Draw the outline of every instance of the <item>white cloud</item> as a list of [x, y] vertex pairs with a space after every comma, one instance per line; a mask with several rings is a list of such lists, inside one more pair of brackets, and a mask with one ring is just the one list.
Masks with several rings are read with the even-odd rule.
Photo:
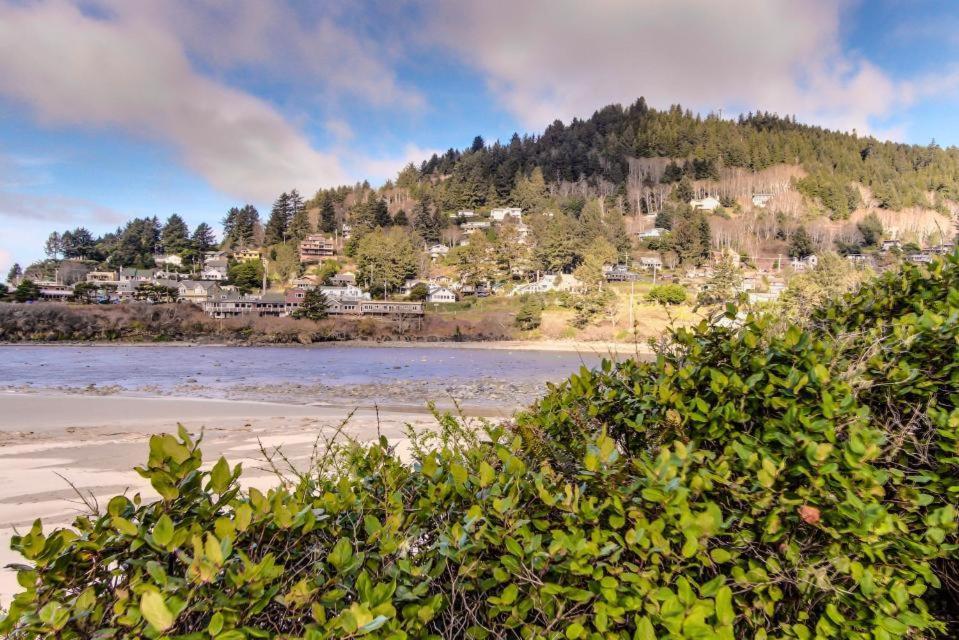
[[0, 92], [27, 105], [40, 120], [51, 125], [79, 125], [121, 130], [169, 144], [181, 154], [184, 163], [220, 191], [239, 197], [267, 202], [278, 192], [294, 186], [308, 192], [318, 186], [344, 182], [348, 178], [336, 157], [318, 151], [267, 102], [201, 75], [193, 68], [181, 44], [170, 32], [144, 21], [87, 16], [69, 2], [49, 1], [24, 5], [0, 5]]
[[371, 184], [379, 184], [388, 179], [395, 179], [399, 171], [412, 162], [418, 166], [422, 161], [427, 159], [435, 153], [442, 154], [439, 150], [421, 147], [414, 144], [406, 144], [401, 153], [391, 156], [358, 156], [350, 158], [349, 165], [354, 169], [353, 173], [364, 177], [370, 180]]
[[840, 21], [845, 4], [826, 0], [739, 0], [724, 2], [697, 0], [598, 0], [586, 4], [569, 0], [530, 0], [519, 4], [511, 0], [487, 0], [481, 3], [435, 3], [428, 29], [431, 38], [457, 51], [460, 57], [486, 75], [490, 89], [502, 104], [530, 127], [540, 127], [554, 119], [587, 116], [598, 107], [611, 102], [630, 103], [642, 94], [652, 105], [661, 107], [678, 102], [700, 111], [761, 109], [789, 114], [829, 127], [867, 131], [872, 120], [886, 118], [908, 98], [908, 87], [893, 81], [882, 71], [857, 55], [844, 52], [840, 40]]

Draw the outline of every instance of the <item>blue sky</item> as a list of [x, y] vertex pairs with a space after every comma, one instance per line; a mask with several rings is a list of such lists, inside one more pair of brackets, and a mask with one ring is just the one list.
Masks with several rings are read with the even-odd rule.
[[294, 187], [309, 195], [320, 187], [363, 180], [381, 182], [410, 160], [420, 161], [434, 151], [469, 145], [474, 135], [505, 139], [514, 131], [536, 132], [553, 119], [587, 115], [607, 102], [630, 102], [642, 94], [655, 107], [677, 102], [701, 112], [722, 109], [724, 114], [759, 109], [795, 114], [805, 121], [906, 142], [959, 145], [959, 124], [954, 117], [959, 87], [959, 6], [932, 1], [657, 0], [488, 0], [482, 3], [431, 0], [296, 2], [249, 0], [0, 0], [0, 269], [4, 274], [14, 260], [25, 265], [42, 256], [42, 242], [50, 231], [84, 225], [98, 234], [133, 216], [182, 214], [190, 224], [219, 222], [228, 207], [249, 201], [264, 210], [277, 193]]

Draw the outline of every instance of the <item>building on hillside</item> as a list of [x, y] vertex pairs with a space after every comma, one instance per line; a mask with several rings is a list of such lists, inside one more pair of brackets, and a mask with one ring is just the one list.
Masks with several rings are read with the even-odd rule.
[[329, 299], [336, 298], [340, 299], [363, 300], [370, 300], [370, 293], [365, 292], [359, 287], [355, 285], [345, 285], [343, 286], [321, 286], [317, 288]]
[[356, 277], [354, 273], [350, 272], [340, 272], [330, 278], [330, 283], [335, 286], [348, 286], [356, 284]]
[[154, 256], [154, 262], [159, 265], [182, 267], [183, 263], [183, 260], [181, 256], [174, 254], [163, 254]]
[[491, 223], [488, 221], [473, 221], [469, 222], [461, 223], [460, 227], [463, 231], [467, 233], [471, 233], [477, 231], [488, 229], [491, 227]]
[[360, 302], [360, 311], [362, 315], [379, 316], [420, 316], [424, 315], [424, 306], [422, 302], [395, 301], [387, 300], [369, 300]]
[[252, 314], [254, 311], [255, 298], [231, 292], [206, 300], [203, 304], [203, 308], [206, 313], [212, 317], [221, 319], [242, 316]]
[[495, 222], [503, 222], [507, 217], [511, 217], [517, 220], [522, 220], [522, 209], [517, 207], [502, 207], [491, 210], [490, 215], [491, 220]]
[[437, 259], [447, 255], [451, 249], [449, 247], [443, 244], [435, 244], [430, 246], [427, 250], [432, 259]]
[[625, 264], [617, 264], [615, 265], [605, 265], [603, 269], [605, 279], [609, 282], [613, 282], [634, 281], [639, 279], [640, 275], [634, 272]]
[[955, 243], [945, 243], [933, 246], [928, 248], [928, 252], [938, 255], [946, 255], [950, 254], [954, 252], [956, 247]]
[[910, 254], [906, 256], [906, 260], [913, 263], [918, 264], [927, 264], [931, 263], [935, 259], [935, 255], [928, 251], [922, 251], [922, 252]]
[[93, 271], [85, 275], [85, 281], [89, 283], [114, 283], [118, 282], [117, 273], [112, 271]]
[[668, 229], [656, 227], [656, 228], [651, 229], [643, 231], [637, 233], [638, 238], [643, 239], [658, 238], [669, 232]]
[[769, 193], [753, 193], [751, 200], [754, 207], [761, 208], [765, 208], [770, 200], [773, 198], [773, 194]]
[[658, 269], [662, 269], [663, 265], [661, 258], [657, 256], [643, 256], [639, 258], [639, 262], [640, 266], [647, 270]]
[[893, 250], [901, 250], [902, 244], [900, 240], [896, 239], [892, 239], [888, 240], [883, 240], [880, 247], [883, 252], [887, 252]]
[[152, 280], [155, 276], [157, 269], [148, 269], [124, 268], [119, 271], [119, 282], [146, 282]]
[[233, 253], [233, 257], [236, 262], [257, 261], [261, 261], [261, 254], [259, 250], [251, 249], [242, 249]]
[[573, 292], [580, 291], [583, 287], [582, 283], [571, 274], [546, 274], [542, 276], [537, 280], [517, 287], [512, 290], [510, 294], [512, 296], [535, 293], [560, 292]]
[[221, 287], [214, 281], [185, 280], [174, 284], [178, 292], [178, 300], [194, 303], [201, 304], [212, 298], [222, 295]]
[[690, 200], [689, 205], [695, 210], [714, 211], [721, 206], [720, 200], [713, 196], [707, 196], [703, 198]]
[[790, 266], [797, 271], [803, 271], [809, 269], [814, 269], [818, 264], [819, 258], [814, 254], [801, 258], [793, 258], [790, 262]]
[[325, 258], [331, 257], [335, 255], [335, 244], [333, 240], [321, 234], [311, 234], [299, 243], [299, 258], [301, 263], [316, 263], [320, 262]]
[[38, 287], [41, 299], [50, 300], [63, 301], [73, 296], [74, 290], [73, 286], [54, 281], [36, 281], [35, 284]]
[[201, 280], [216, 281], [223, 281], [228, 279], [228, 272], [226, 266], [221, 267], [208, 264], [200, 272], [199, 277]]
[[428, 292], [427, 301], [431, 303], [455, 303], [457, 300], [456, 294], [448, 288], [435, 285], [431, 285]]
[[475, 212], [471, 210], [461, 210], [455, 213], [450, 213], [449, 217], [453, 219], [468, 219], [476, 217]]
[[845, 256], [847, 261], [857, 266], [874, 266], [875, 262], [872, 256], [861, 254], [849, 254]]
[[341, 237], [345, 240], [350, 239], [352, 232], [352, 226], [348, 223], [344, 223], [341, 227]]

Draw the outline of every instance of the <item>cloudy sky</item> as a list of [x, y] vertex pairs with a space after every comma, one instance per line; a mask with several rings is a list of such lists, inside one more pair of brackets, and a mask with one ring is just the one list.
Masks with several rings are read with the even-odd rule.
[[0, 277], [15, 259], [24, 265], [41, 256], [42, 241], [51, 230], [83, 225], [100, 233], [133, 216], [181, 214], [192, 224], [219, 221], [228, 207], [246, 201], [265, 209], [277, 194], [294, 186], [310, 196], [319, 187], [365, 179], [380, 183], [409, 160], [421, 160], [435, 150], [467, 146], [477, 133], [489, 140], [508, 138], [514, 131], [535, 132], [554, 119], [587, 116], [604, 103], [629, 103], [641, 95], [658, 108], [677, 102], [698, 111], [729, 114], [758, 109], [796, 115], [804, 121], [915, 143], [959, 144], [959, 8], [951, 2], [879, 0], [487, 0], [480, 2], [437, 0], [286, 2], [263, 0], [0, 0]]

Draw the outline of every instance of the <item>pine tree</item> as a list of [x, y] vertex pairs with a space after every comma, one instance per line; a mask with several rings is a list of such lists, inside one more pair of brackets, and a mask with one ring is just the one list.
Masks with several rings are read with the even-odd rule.
[[432, 210], [432, 202], [428, 196], [424, 196], [417, 205], [415, 209], [415, 217], [413, 223], [413, 229], [426, 243], [435, 243], [439, 241], [441, 229], [438, 223], [437, 219]]
[[373, 208], [373, 219], [375, 226], [382, 227], [389, 227], [392, 223], [392, 218], [390, 217], [387, 204], [385, 200], [381, 198], [376, 201]]
[[814, 253], [814, 246], [812, 238], [804, 227], [799, 227], [793, 234], [788, 247], [788, 255], [793, 258], [804, 259]]
[[189, 248], [189, 230], [187, 225], [183, 219], [178, 214], [174, 213], [169, 217], [160, 234], [160, 243], [165, 252], [173, 254], [177, 254]]
[[12, 284], [16, 284], [22, 276], [23, 272], [21, 267], [18, 263], [14, 263], [8, 272], [7, 277], [7, 282]]
[[62, 252], [63, 248], [61, 236], [59, 232], [54, 231], [49, 235], [45, 244], [44, 251], [49, 258], [57, 259]]
[[264, 231], [264, 245], [273, 245], [283, 242], [287, 239], [291, 217], [290, 194], [283, 192], [274, 203]]
[[320, 230], [325, 233], [331, 233], [335, 231], [336, 225], [335, 210], [332, 196], [326, 192], [323, 196], [320, 207]]
[[299, 307], [293, 313], [294, 318], [303, 318], [318, 321], [328, 317], [328, 301], [326, 295], [319, 289], [311, 289], [305, 293], [304, 297]]
[[[294, 208], [294, 212], [289, 225], [289, 236], [293, 241], [298, 242], [315, 231], [310, 221], [308, 212], [301, 200], [299, 206]], [[291, 201], [293, 200], [291, 193]]]
[[395, 226], [409, 226], [409, 220], [405, 210], [404, 209], [400, 209], [393, 218], [392, 223]]
[[215, 235], [211, 226], [204, 222], [199, 224], [192, 235], [191, 242], [193, 249], [201, 253], [209, 251], [215, 246]]

